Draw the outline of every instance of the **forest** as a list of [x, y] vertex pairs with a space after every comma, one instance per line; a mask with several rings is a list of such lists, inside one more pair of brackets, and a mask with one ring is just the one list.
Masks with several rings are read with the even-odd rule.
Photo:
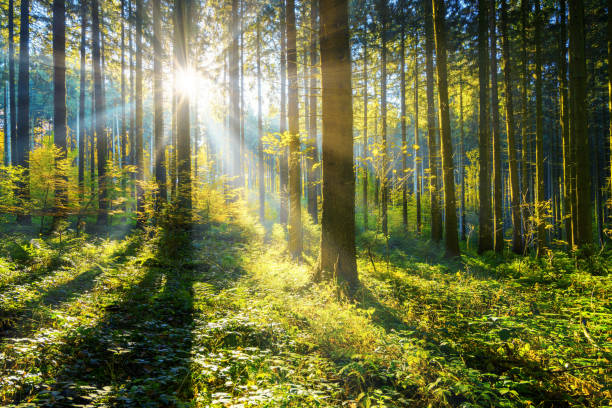
[[0, 406], [14, 407], [612, 407], [612, 0], [0, 0]]

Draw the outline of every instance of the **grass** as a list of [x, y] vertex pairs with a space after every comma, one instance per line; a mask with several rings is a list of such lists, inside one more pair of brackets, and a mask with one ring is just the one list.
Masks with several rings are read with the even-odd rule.
[[353, 300], [344, 297], [330, 284], [312, 284], [310, 265], [316, 257], [317, 226], [305, 222], [306, 263], [298, 266], [286, 257], [284, 232], [276, 226], [266, 233], [237, 202], [227, 209], [213, 203], [208, 217], [194, 230], [192, 246], [171, 259], [163, 250], [169, 237], [136, 234], [109, 240], [92, 237], [65, 239], [61, 246], [55, 237], [30, 245], [26, 238], [19, 241], [27, 256], [15, 248], [1, 249], [0, 276], [0, 315], [8, 322], [0, 332], [0, 404], [18, 406], [72, 406], [79, 405], [221, 407], [373, 407], [418, 406], [506, 407], [611, 406], [612, 376], [612, 279], [608, 273], [609, 255], [603, 252], [583, 263], [555, 251], [543, 260], [465, 253], [460, 261], [442, 260], [440, 247], [425, 240], [399, 236], [387, 242], [372, 232], [360, 235], [358, 264], [362, 287]]

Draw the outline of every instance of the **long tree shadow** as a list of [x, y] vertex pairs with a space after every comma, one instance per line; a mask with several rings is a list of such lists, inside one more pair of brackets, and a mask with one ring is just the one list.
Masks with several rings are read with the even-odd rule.
[[[103, 315], [94, 327], [81, 328], [69, 336], [63, 349], [66, 359], [63, 367], [48, 378], [46, 382], [47, 390], [38, 393], [34, 399], [42, 406], [66, 407], [81, 404], [106, 404], [112, 406], [176, 406], [193, 398], [190, 377], [194, 322], [194, 301], [193, 286], [196, 281], [205, 281], [212, 284], [224, 285], [227, 280], [211, 277], [208, 259], [199, 257], [193, 253], [198, 249], [190, 242], [181, 249], [174, 259], [168, 259], [166, 254], [160, 254], [144, 263], [145, 272], [141, 281], [121, 295], [121, 300], [105, 306]], [[199, 242], [202, 231], [196, 229], [190, 239]]]

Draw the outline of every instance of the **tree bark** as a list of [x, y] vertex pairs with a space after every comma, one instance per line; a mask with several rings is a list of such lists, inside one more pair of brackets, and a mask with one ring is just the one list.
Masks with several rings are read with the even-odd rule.
[[279, 160], [280, 204], [280, 211], [279, 216], [281, 225], [286, 225], [288, 221], [289, 206], [289, 196], [288, 189], [289, 177], [287, 148], [285, 139], [287, 128], [286, 95], [286, 77], [287, 71], [286, 56], [286, 0], [282, 0], [281, 11], [281, 19], [280, 28], [281, 32], [280, 39], [281, 44], [280, 67], [280, 119], [279, 130], [281, 134], [281, 152]]
[[[53, 34], [53, 59], [54, 107], [54, 143], [58, 151], [58, 155], [55, 160], [64, 161], [67, 156], [67, 146], [66, 141], [67, 135], [66, 90], [66, 58], [65, 51], [66, 47], [65, 34], [66, 23], [65, 4], [64, 0], [53, 0], [53, 7], [52, 28]], [[64, 216], [67, 209], [67, 174], [60, 174], [59, 173], [55, 188], [55, 206], [56, 216]], [[62, 168], [56, 161], [56, 169], [62, 173]]]
[[427, 105], [428, 140], [429, 158], [429, 163], [430, 181], [429, 185], [431, 220], [431, 236], [433, 241], [438, 242], [442, 240], [442, 218], [440, 206], [438, 174], [438, 155], [439, 149], [437, 141], [437, 132], [434, 102], [434, 66], [433, 62], [434, 46], [434, 31], [432, 18], [433, 14], [431, 0], [423, 0], [425, 13], [426, 55], [426, 83]]
[[[362, 202], [364, 218], [364, 230], [367, 231], [369, 227], [368, 212], [368, 163], [367, 159], [368, 155], [368, 61], [367, 32], [364, 39], [364, 85], [363, 98], [364, 102], [363, 123], [363, 166], [362, 197]], [[363, 29], [367, 30], [367, 24], [364, 24], [365, 28]]]
[[388, 192], [388, 184], [389, 166], [388, 155], [387, 132], [387, 28], [387, 19], [388, 7], [387, 0], [377, 0], [377, 5], [381, 22], [381, 115], [382, 161], [382, 171], [380, 175], [380, 181], [382, 232], [385, 236], [388, 235], [388, 203], [389, 199]]
[[489, 132], [489, 108], [488, 103], [489, 99], [488, 84], [489, 79], [488, 62], [488, 0], [478, 0], [478, 46], [480, 99], [479, 100], [480, 117], [479, 118], [479, 160], [480, 164], [479, 181], [479, 239], [478, 252], [481, 253], [493, 249], [493, 221], [491, 211], [491, 192], [489, 164], [490, 163], [489, 156], [490, 143]]
[[528, 0], [521, 0], [520, 8], [521, 18], [521, 86], [521, 105], [522, 103], [521, 115], [521, 184], [523, 207], [522, 215], [523, 237], [524, 240], [528, 239], [528, 234], [530, 234], [530, 227], [531, 223], [529, 213], [529, 171], [530, 165], [529, 161], [528, 136], [528, 101], [527, 96], [528, 76], [527, 35], [527, 26]]
[[507, 0], [502, 0], [501, 21], [502, 49], [502, 54], [504, 69], [505, 105], [506, 123], [506, 129], [508, 149], [510, 194], [512, 222], [513, 228], [512, 251], [517, 254], [523, 254], [523, 244], [521, 230], [520, 197], [517, 158], [517, 150], [515, 138], [514, 119], [514, 109], [512, 93], [512, 82], [510, 52], [510, 41], [508, 31]]
[[143, 47], [142, 43], [143, 29], [143, 0], [136, 0], [136, 18], [135, 22], [136, 26], [135, 33], [136, 52], [135, 57], [135, 125], [135, 142], [134, 146], [136, 173], [136, 202], [137, 220], [139, 225], [144, 224], [144, 189], [142, 184], [144, 181], [144, 157], [143, 134], [143, 72], [142, 61]]
[[11, 162], [13, 164], [17, 164], [17, 154], [18, 150], [17, 145], [17, 109], [15, 87], [15, 63], [14, 36], [14, 0], [9, 0], [8, 9], [8, 27], [9, 65], [9, 75], [8, 79], [9, 89], [9, 104], [10, 112], [9, 125], [10, 130]]
[[297, 259], [301, 258], [302, 248], [301, 193], [300, 156], [298, 94], [297, 61], [295, 8], [294, 0], [287, 0], [286, 16], [287, 34], [287, 58], [288, 86], [289, 154], [289, 198], [290, 202], [289, 219], [289, 250], [293, 258]]
[[155, 155], [154, 159], [155, 163], [155, 180], [158, 188], [156, 206], [158, 211], [166, 201], [167, 197], [165, 155], [163, 111], [163, 92], [162, 61], [163, 51], [161, 33], [161, 0], [153, 0], [153, 17], [154, 33], [153, 37], [154, 53], [153, 59], [154, 71], [154, 96], [154, 135]]
[[407, 176], [407, 156], [408, 152], [407, 139], [406, 108], [406, 94], [405, 90], [406, 86], [405, 71], [405, 28], [402, 22], [400, 41], [400, 106], [401, 116], [400, 120], [401, 124], [401, 137], [402, 143], [401, 147], [402, 159], [402, 173], [401, 177], [402, 181], [402, 218], [404, 230], [407, 230], [408, 223], [407, 204], [407, 187], [408, 183]]
[[320, 0], [321, 8], [320, 41], [321, 55], [323, 129], [322, 127], [322, 206], [320, 254], [317, 277], [322, 278], [334, 277], [341, 284], [347, 284], [351, 289], [355, 289], [359, 283], [357, 274], [355, 240], [355, 221], [354, 198], [355, 188], [353, 164], [353, 140], [351, 66], [348, 20], [348, 0]]
[[419, 123], [419, 72], [418, 49], [418, 31], [415, 30], [414, 59], [415, 63], [414, 72], [414, 141], [414, 176], [416, 180], [415, 187], [416, 213], [416, 230], [417, 234], [421, 234], [421, 183], [420, 170], [422, 163], [422, 159], [419, 153], [420, 152]]
[[489, 25], [490, 43], [491, 79], [491, 123], [493, 151], [493, 173], [494, 209], [493, 213], [494, 237], [494, 250], [499, 253], [503, 251], [504, 243], [503, 237], [504, 235], [503, 214], [502, 210], [503, 206], [502, 175], [500, 133], [498, 92], [497, 69], [498, 65], [497, 60], [496, 8], [495, 5], [495, 0], [490, 0]]
[[570, 131], [575, 142], [576, 186], [576, 215], [577, 219], [574, 237], [575, 247], [582, 248], [592, 243], [591, 184], [591, 178], [589, 160], [588, 117], [586, 95], [587, 84], [586, 75], [585, 43], [584, 28], [584, 4], [582, 0], [569, 0], [569, 7], [570, 70]]
[[543, 143], [543, 123], [542, 90], [542, 67], [541, 44], [541, 27], [543, 23], [541, 13], [540, 0], [535, 0], [535, 68], [536, 115], [536, 172], [535, 183], [536, 187], [535, 196], [535, 210], [537, 234], [536, 245], [537, 243], [537, 256], [542, 256], [546, 241], [545, 220], [544, 221], [546, 204], [544, 179], [545, 177]]
[[258, 133], [258, 146], [257, 150], [258, 160], [258, 176], [259, 198], [259, 216], [262, 223], [265, 221], [265, 191], [264, 168], [263, 143], [262, 103], [261, 74], [261, 37], [260, 20], [257, 16], [256, 29], [256, 54], [257, 76], [258, 113], [257, 119]]
[[432, 0], [433, 6], [433, 17], [435, 33], [437, 64], [439, 111], [441, 130], [440, 140], [441, 144], [442, 169], [444, 189], [445, 221], [445, 248], [447, 257], [454, 257], [460, 254], [458, 239], [454, 173], [453, 154], [451, 134], [448, 89], [447, 68], [446, 33], [445, 21], [446, 9], [444, 0]]
[[79, 123], [78, 160], [78, 173], [79, 195], [81, 201], [84, 201], [84, 182], [85, 160], [85, 141], [86, 137], [85, 126], [85, 98], [86, 76], [86, 32], [87, 22], [86, 18], [87, 6], [87, 2], [83, 2], [80, 7], [81, 31], [80, 56], [80, 75], [79, 98]]
[[106, 117], [101, 68], [101, 58], [99, 9], [98, 0], [92, 0], [92, 54], [94, 77], [94, 99], [95, 105], [94, 110], [97, 146], [98, 172], [98, 204], [99, 208], [98, 221], [99, 225], [106, 225], [108, 220], [108, 212], [106, 171], [107, 149], [107, 140], [105, 130]]
[[308, 122], [308, 137], [309, 141], [307, 153], [308, 155], [307, 161], [308, 165], [307, 177], [308, 181], [307, 187], [308, 205], [308, 211], [314, 223], [318, 222], [317, 181], [317, 171], [316, 167], [318, 163], [317, 134], [317, 97], [316, 93], [317, 81], [317, 54], [318, 50], [316, 33], [318, 9], [318, 0], [313, 0], [311, 4], [310, 23], [311, 28], [310, 35], [310, 91], [309, 104], [310, 116], [306, 119]]

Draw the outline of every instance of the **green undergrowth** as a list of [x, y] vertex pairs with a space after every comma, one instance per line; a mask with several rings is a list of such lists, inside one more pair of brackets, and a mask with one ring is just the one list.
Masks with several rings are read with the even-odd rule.
[[346, 298], [330, 283], [314, 284], [311, 278], [318, 227], [305, 221], [306, 258], [300, 266], [286, 256], [285, 231], [276, 225], [266, 232], [239, 203], [214, 207], [191, 232], [190, 245], [179, 245], [170, 231], [135, 233], [121, 239], [64, 237], [61, 246], [56, 238], [18, 241], [21, 249], [0, 247], [0, 297], [0, 314], [5, 322], [0, 334], [0, 404], [21, 406], [224, 407], [517, 407], [610, 406], [612, 377], [612, 279], [608, 273], [609, 257], [605, 252], [579, 261], [557, 251], [540, 260], [524, 257], [467, 254], [456, 260], [446, 261], [438, 244], [403, 236], [388, 241], [372, 232], [358, 238], [360, 288], [353, 299]]

